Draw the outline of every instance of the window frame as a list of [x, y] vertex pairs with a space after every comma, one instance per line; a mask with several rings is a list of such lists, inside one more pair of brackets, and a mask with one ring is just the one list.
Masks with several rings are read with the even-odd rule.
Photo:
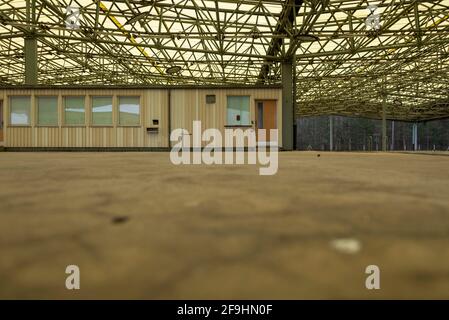
[[[63, 95], [65, 94], [61, 95], [62, 111], [62, 121], [63, 127], [86, 127], [87, 125], [88, 115], [87, 100], [87, 96], [85, 95], [69, 95], [71, 94]], [[66, 98], [83, 98], [84, 102], [84, 123], [82, 124], [67, 124], [66, 121], [66, 106], [65, 104]]]
[[[7, 115], [8, 123], [8, 127], [32, 127], [33, 125], [33, 116], [34, 118], [33, 111], [33, 96], [32, 94], [28, 95], [20, 94], [10, 94], [9, 96], [8, 94], [7, 104], [8, 102], [7, 110], [8, 114]], [[15, 97], [28, 97], [30, 103], [28, 116], [29, 120], [27, 124], [13, 124], [12, 121], [12, 106], [11, 99]]]
[[[116, 97], [117, 104], [116, 108], [117, 116], [116, 123], [117, 121], [117, 127], [125, 127], [123, 128], [130, 127], [142, 127], [142, 104], [143, 106], [142, 100], [142, 96], [140, 95], [134, 94], [130, 95], [122, 94], [117, 94]], [[139, 100], [139, 119], [137, 124], [128, 125], [120, 123], [120, 98], [138, 98]]]
[[[35, 113], [34, 117], [35, 121], [35, 126], [38, 127], [47, 127], [52, 128], [59, 127], [60, 121], [59, 104], [60, 106], [59, 95], [57, 94], [35, 94], [34, 97], [35, 109], [34, 113]], [[57, 118], [56, 124], [40, 124], [39, 121], [39, 98], [42, 97], [55, 97], [56, 99], [56, 120]]]
[[[99, 128], [103, 127], [108, 128], [112, 128], [114, 127], [115, 119], [114, 115], [115, 95], [113, 94], [96, 94], [92, 95], [89, 95], [89, 124], [91, 127], [95, 127]], [[96, 124], [94, 123], [94, 119], [93, 102], [94, 98], [111, 98], [111, 124]]]
[[[233, 95], [231, 94], [226, 96], [226, 109], [225, 107], [226, 113], [226, 123], [225, 127], [233, 128], [247, 128], [252, 127], [251, 103], [252, 99], [251, 100], [251, 95]], [[242, 124], [242, 110], [240, 107], [240, 121], [239, 119], [240, 124], [230, 124], [229, 117], [229, 98], [231, 97], [248, 98], [248, 123]]]

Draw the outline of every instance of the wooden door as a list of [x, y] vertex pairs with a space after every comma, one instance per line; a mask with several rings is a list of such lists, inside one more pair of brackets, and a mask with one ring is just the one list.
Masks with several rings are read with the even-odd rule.
[[266, 129], [266, 137], [264, 138], [258, 136], [258, 142], [270, 142], [271, 140], [270, 133], [270, 129], [277, 129], [277, 101], [273, 100], [257, 100], [256, 103], [256, 115], [257, 129]]

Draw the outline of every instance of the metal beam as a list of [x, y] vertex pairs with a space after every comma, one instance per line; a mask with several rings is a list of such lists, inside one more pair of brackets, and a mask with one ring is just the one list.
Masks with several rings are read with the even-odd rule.
[[[365, 25], [366, 1], [320, 0], [216, 0], [205, 6], [203, 0], [175, 1], [149, 1], [117, 0], [105, 1], [102, 9], [99, 0], [56, 1], [44, 0], [24, 0], [21, 5], [14, 1], [3, 1], [0, 13], [0, 76], [2, 84], [22, 85], [26, 76], [28, 83], [40, 82], [55, 85], [90, 84], [119, 85], [174, 84], [178, 85], [281, 84], [282, 61], [296, 54], [296, 109], [299, 116], [322, 115], [339, 115], [360, 116], [381, 119], [382, 99], [377, 93], [377, 82], [383, 75], [387, 75], [387, 119], [418, 121], [449, 117], [449, 46], [449, 0], [423, 1], [419, 0], [381, 1], [377, 4], [381, 16], [382, 28], [376, 32], [370, 32]], [[81, 6], [80, 29], [66, 30], [64, 8], [70, 3]], [[169, 75], [164, 70], [174, 65], [183, 68], [179, 74]]]
[[418, 138], [418, 124], [416, 123], [414, 123], [412, 127], [412, 143], [413, 149], [414, 151], [418, 151], [419, 148], [418, 143], [419, 143]]
[[387, 98], [386, 94], [383, 94], [382, 111], [382, 151], [385, 152], [387, 151], [387, 139], [388, 141], [387, 132], [387, 117], [386, 119], [387, 111]]
[[283, 62], [282, 65], [282, 131], [282, 144], [284, 150], [292, 151], [294, 148], [293, 143], [294, 139], [293, 135], [294, 117], [294, 107], [293, 84], [293, 63], [292, 59]]
[[333, 151], [334, 150], [333, 143], [333, 115], [330, 115], [329, 118], [329, 151]]
[[36, 85], [38, 82], [38, 67], [37, 44], [37, 40], [35, 34], [35, 30], [32, 26], [35, 22], [35, 9], [36, 7], [35, 0], [26, 0], [26, 18], [29, 25], [27, 29], [27, 34], [24, 41], [24, 48], [25, 70], [25, 84], [32, 85]]
[[29, 37], [24, 40], [25, 48], [24, 47], [25, 55], [24, 54], [25, 61], [25, 84], [30, 85], [36, 85], [38, 82], [38, 69], [37, 46], [37, 39], [34, 37]]
[[393, 151], [395, 150], [395, 122], [394, 119], [391, 123], [391, 139], [390, 150]]
[[[286, 4], [284, 6], [274, 32], [274, 35], [292, 34], [294, 24], [296, 23], [295, 19], [302, 5], [303, 0], [286, 0]], [[281, 51], [282, 46], [283, 42], [283, 37], [274, 37], [271, 41], [266, 53], [267, 57], [277, 57]], [[266, 81], [266, 77], [269, 75], [272, 65], [272, 61], [270, 58], [266, 58], [263, 65], [262, 69], [259, 75], [258, 83], [263, 83]], [[296, 47], [296, 40], [292, 37], [290, 45], [290, 48]], [[294, 51], [292, 54], [294, 57]]]

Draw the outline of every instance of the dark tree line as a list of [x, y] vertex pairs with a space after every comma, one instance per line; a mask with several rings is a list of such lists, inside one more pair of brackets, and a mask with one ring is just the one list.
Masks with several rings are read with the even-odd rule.
[[[363, 118], [353, 118], [337, 116], [333, 116], [333, 150], [338, 151], [380, 151], [382, 147], [382, 122], [379, 120], [375, 120]], [[330, 150], [330, 116], [322, 116], [320, 117], [309, 117], [297, 119], [297, 148], [300, 150]], [[449, 147], [449, 119], [444, 119], [418, 123], [418, 150], [440, 150], [447, 151]], [[412, 138], [413, 123], [396, 121], [387, 121], [388, 150], [414, 150]], [[393, 136], [393, 127], [394, 129], [394, 141], [392, 140]]]

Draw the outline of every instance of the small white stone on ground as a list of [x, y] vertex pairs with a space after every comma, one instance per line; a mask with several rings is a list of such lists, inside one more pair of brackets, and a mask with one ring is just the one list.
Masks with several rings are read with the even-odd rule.
[[330, 242], [331, 247], [336, 250], [342, 253], [349, 254], [354, 254], [358, 253], [361, 249], [361, 242], [356, 239], [351, 238], [347, 238], [345, 239], [335, 239]]

